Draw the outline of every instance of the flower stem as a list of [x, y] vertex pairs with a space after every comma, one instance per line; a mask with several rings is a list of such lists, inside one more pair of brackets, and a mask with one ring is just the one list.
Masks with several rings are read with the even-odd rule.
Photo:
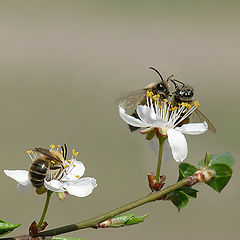
[[39, 233], [38, 236], [53, 236], [69, 232], [87, 228], [97, 228], [98, 224], [99, 223], [108, 219], [115, 216], [135, 208], [150, 202], [152, 202], [159, 199], [168, 193], [180, 188], [191, 183], [190, 178], [184, 178], [178, 182], [160, 191], [150, 193], [150, 194], [135, 201], [129, 203], [123, 206], [110, 211], [100, 215], [87, 220], [82, 221], [77, 223], [68, 225]]
[[158, 163], [157, 167], [156, 174], [155, 178], [158, 183], [160, 179], [160, 173], [162, 158], [163, 150], [163, 146], [164, 142], [166, 139], [166, 137], [159, 136], [158, 138], [159, 140], [159, 150], [158, 159]]
[[50, 200], [50, 198], [53, 192], [51, 191], [47, 191], [47, 196], [44, 208], [42, 214], [41, 218], [37, 225], [37, 228], [40, 229], [42, 225], [46, 215]]

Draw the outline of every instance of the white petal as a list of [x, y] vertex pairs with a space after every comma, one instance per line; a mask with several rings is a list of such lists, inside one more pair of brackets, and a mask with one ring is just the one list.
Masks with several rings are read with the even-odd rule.
[[63, 187], [63, 183], [57, 180], [53, 180], [49, 181], [44, 180], [44, 184], [47, 189], [54, 192], [62, 192], [64, 191]]
[[140, 120], [132, 116], [130, 116], [124, 112], [126, 111], [121, 107], [119, 105], [119, 113], [121, 118], [130, 125], [132, 126], [139, 127], [149, 127]]
[[[83, 163], [79, 161], [75, 161], [74, 163], [75, 167], [72, 167], [72, 169], [70, 173], [62, 178], [61, 181], [73, 181], [77, 180], [81, 177], [82, 177], [85, 171], [85, 167]], [[67, 171], [67, 168], [66, 169]]]
[[24, 186], [31, 186], [31, 182], [29, 178], [29, 172], [25, 170], [4, 170], [4, 173], [9, 177], [15, 180], [16, 181], [20, 184]]
[[[163, 153], [162, 157], [163, 161], [168, 161], [173, 158], [172, 152], [170, 147], [168, 141], [165, 141], [163, 147]], [[148, 141], [151, 148], [155, 153], [158, 157], [159, 151], [159, 141], [157, 137], [154, 137], [152, 140]]]
[[185, 124], [180, 127], [176, 127], [175, 129], [181, 131], [183, 133], [192, 135], [196, 135], [201, 134], [207, 131], [208, 129], [208, 125], [205, 121], [202, 123], [191, 123]]
[[18, 183], [17, 184], [17, 188], [16, 186], [17, 191], [18, 191], [22, 194], [28, 189], [32, 186], [30, 185], [25, 185], [25, 186]]
[[140, 105], [138, 106], [137, 106], [136, 110], [139, 117], [147, 126], [161, 127], [165, 125], [166, 123], [166, 121], [158, 116], [157, 116], [155, 112], [150, 109], [149, 107]]
[[168, 141], [172, 151], [173, 157], [174, 158], [176, 162], [182, 162], [187, 156], [188, 151], [187, 147], [187, 143], [185, 138], [183, 134], [181, 132], [174, 129], [170, 129], [167, 131], [168, 137]]
[[64, 183], [64, 187], [69, 194], [79, 197], [83, 197], [87, 196], [92, 193], [93, 189], [97, 186], [96, 181], [94, 178], [87, 177], [85, 178], [79, 179], [78, 181], [68, 182]]
[[137, 105], [136, 111], [140, 119], [145, 123], [151, 123], [155, 121], [156, 120], [156, 116], [155, 112], [151, 110], [148, 106], [139, 105], [138, 107]]

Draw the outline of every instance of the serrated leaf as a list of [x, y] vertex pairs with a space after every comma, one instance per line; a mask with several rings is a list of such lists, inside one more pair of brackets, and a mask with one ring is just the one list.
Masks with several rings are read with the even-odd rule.
[[215, 177], [210, 181], [208, 182], [205, 183], [214, 189], [214, 190], [220, 193], [227, 184], [231, 178], [232, 174], [232, 169], [228, 165], [221, 163], [215, 163], [217, 164], [213, 164], [208, 168], [215, 171], [216, 173]]
[[6, 222], [2, 220], [0, 220], [0, 236], [6, 235], [7, 234], [14, 230], [16, 228], [20, 226], [22, 224], [14, 224]]
[[188, 176], [190, 176], [194, 174], [197, 170], [198, 169], [194, 166], [188, 163], [181, 163], [179, 166], [179, 176], [178, 181], [179, 181], [184, 178]]
[[183, 186], [180, 190], [186, 194], [189, 198], [197, 198], [197, 194], [198, 190], [194, 189], [193, 188], [184, 186], [184, 188]]
[[51, 240], [84, 240], [82, 238], [68, 237], [55, 236], [51, 238], [53, 239]]
[[177, 207], [177, 208], [179, 212], [182, 208], [186, 208], [189, 202], [188, 196], [183, 192], [181, 191], [176, 191], [174, 195], [171, 198], [172, 203]]
[[228, 165], [231, 169], [234, 163], [234, 160], [232, 156], [229, 152], [226, 152], [222, 154], [211, 154], [210, 157], [210, 166], [214, 164], [222, 163]]
[[[210, 160], [208, 166], [210, 166], [214, 164], [221, 163], [228, 165], [231, 169], [234, 163], [234, 159], [230, 153], [228, 152], [226, 152], [222, 154], [210, 154]], [[198, 163], [198, 167], [200, 168], [204, 166], [204, 160], [202, 160]]]

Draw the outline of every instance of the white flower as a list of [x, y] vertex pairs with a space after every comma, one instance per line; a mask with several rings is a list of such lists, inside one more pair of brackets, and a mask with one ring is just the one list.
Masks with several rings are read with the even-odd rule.
[[[160, 102], [158, 96], [152, 96], [153, 94], [148, 92], [147, 97], [147, 105], [141, 105], [137, 106], [136, 111], [138, 118], [129, 115], [124, 111], [126, 110], [119, 105], [119, 113], [121, 118], [130, 125], [138, 127], [146, 128], [140, 132], [144, 134], [150, 133], [153, 129], [157, 133], [168, 137], [168, 143], [171, 149], [173, 157], [177, 162], [183, 161], [187, 156], [188, 151], [187, 147], [187, 143], [184, 134], [188, 134], [195, 135], [203, 133], [208, 130], [208, 126], [206, 122], [200, 123], [192, 123], [184, 124], [180, 127], [177, 127], [180, 123], [191, 115], [196, 109], [199, 105], [198, 101], [195, 102], [193, 106], [186, 103], [182, 103], [177, 106], [173, 107], [169, 101], [165, 99]], [[154, 146], [151, 147], [155, 148]]]
[[[58, 155], [59, 157], [63, 159], [63, 167], [60, 171], [60, 174], [57, 174], [52, 171], [52, 169], [48, 169], [44, 181], [44, 185], [48, 190], [59, 193], [64, 193], [65, 192], [78, 197], [83, 197], [87, 196], [92, 193], [93, 189], [97, 186], [95, 179], [90, 177], [81, 178], [85, 172], [85, 168], [82, 162], [76, 160], [78, 153], [73, 148], [71, 159], [67, 160], [66, 158], [66, 154], [63, 153], [61, 146], [54, 150], [55, 146], [51, 144], [49, 151], [53, 153]], [[22, 193], [27, 189], [32, 186], [31, 177], [30, 179], [29, 171], [23, 170], [4, 170], [4, 173], [11, 178], [17, 181], [17, 189]], [[40, 153], [33, 150], [26, 151], [33, 162], [38, 158], [45, 155]]]

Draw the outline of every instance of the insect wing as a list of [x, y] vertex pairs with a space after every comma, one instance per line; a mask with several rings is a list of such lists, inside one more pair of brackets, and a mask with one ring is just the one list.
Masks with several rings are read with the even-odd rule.
[[208, 128], [211, 132], [216, 133], [216, 129], [209, 119], [200, 112], [200, 110], [196, 109], [191, 116], [191, 123], [192, 121], [197, 122], [201, 122], [206, 121], [208, 125]]
[[35, 148], [32, 150], [40, 153], [50, 158], [51, 159], [55, 160], [57, 162], [61, 162], [61, 160], [54, 156], [48, 149], [40, 148]]
[[122, 108], [124, 108], [126, 112], [130, 113], [130, 114], [134, 112], [136, 107], [140, 104], [145, 97], [146, 93], [146, 91], [145, 89], [141, 89], [141, 90], [136, 91], [120, 99], [119, 104]]

